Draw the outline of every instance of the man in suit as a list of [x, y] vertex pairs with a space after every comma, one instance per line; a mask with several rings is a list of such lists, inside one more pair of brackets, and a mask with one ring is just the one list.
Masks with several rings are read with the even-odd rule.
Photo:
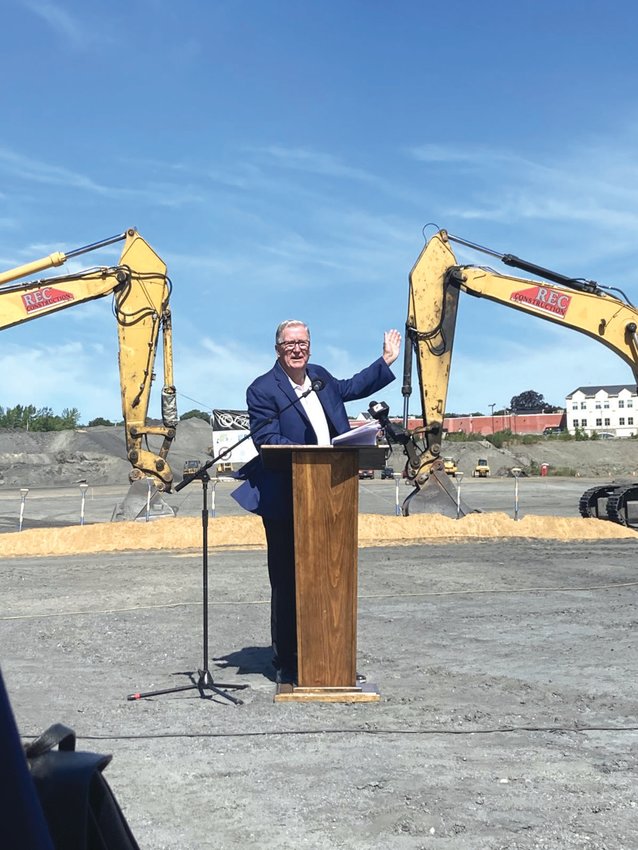
[[[389, 367], [398, 357], [402, 337], [395, 329], [384, 333], [383, 354], [369, 366], [349, 379], [338, 380], [321, 366], [310, 363], [310, 332], [306, 324], [297, 320], [287, 320], [278, 325], [275, 337], [276, 362], [271, 370], [254, 381], [247, 390], [247, 403], [253, 440], [257, 450], [263, 445], [285, 444], [302, 445], [330, 445], [332, 437], [350, 430], [345, 403], [367, 397], [389, 384], [395, 377]], [[236, 474], [245, 481], [232, 495], [242, 507], [261, 516], [265, 529], [268, 551], [268, 568], [271, 587], [271, 628], [275, 667], [279, 684], [296, 681], [296, 637], [293, 510], [290, 474], [265, 469], [258, 455]], [[314, 385], [317, 389], [302, 397]]]

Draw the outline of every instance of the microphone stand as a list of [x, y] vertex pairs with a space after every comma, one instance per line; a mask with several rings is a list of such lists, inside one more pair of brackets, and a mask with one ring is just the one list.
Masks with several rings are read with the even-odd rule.
[[206, 697], [206, 691], [211, 691], [236, 705], [242, 705], [243, 701], [228, 693], [223, 689], [246, 689], [248, 684], [224, 684], [215, 682], [208, 665], [208, 574], [208, 486], [210, 479], [208, 472], [211, 466], [230, 455], [232, 451], [256, 433], [264, 426], [271, 423], [284, 411], [295, 405], [313, 391], [318, 392], [324, 388], [325, 382], [320, 379], [315, 379], [309, 388], [274, 415], [261, 421], [250, 431], [233, 445], [222, 450], [220, 454], [205, 463], [199, 470], [184, 477], [174, 489], [177, 493], [195, 480], [200, 480], [202, 484], [202, 585], [203, 607], [203, 655], [202, 668], [198, 670], [198, 680], [194, 682], [194, 674], [188, 674], [192, 680], [192, 684], [157, 690], [128, 694], [127, 700], [134, 701], [149, 697], [197, 689], [202, 699]]
[[247, 684], [230, 684], [216, 683], [209, 669], [208, 632], [209, 615], [208, 610], [208, 495], [208, 486], [210, 479], [207, 469], [220, 458], [215, 458], [203, 466], [195, 473], [188, 475], [174, 488], [177, 492], [197, 478], [202, 484], [202, 573], [203, 625], [202, 668], [197, 670], [198, 675], [197, 682], [194, 678], [194, 673], [187, 674], [191, 679], [192, 684], [151, 691], [134, 693], [127, 696], [128, 701], [189, 690], [198, 689], [201, 698], [206, 698], [206, 691], [211, 691], [215, 694], [224, 698], [236, 705], [242, 705], [243, 701], [225, 691], [229, 689], [237, 690], [247, 688]]

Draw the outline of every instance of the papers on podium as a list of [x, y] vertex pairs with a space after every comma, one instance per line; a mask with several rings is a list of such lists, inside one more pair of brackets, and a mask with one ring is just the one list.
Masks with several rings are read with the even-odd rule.
[[377, 445], [377, 437], [380, 430], [380, 425], [377, 420], [373, 420], [335, 437], [331, 441], [333, 446], [373, 446]]

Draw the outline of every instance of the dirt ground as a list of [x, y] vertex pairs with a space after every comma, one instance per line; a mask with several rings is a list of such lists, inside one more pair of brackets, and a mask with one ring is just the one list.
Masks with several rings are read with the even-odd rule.
[[[577, 515], [578, 494], [599, 478], [521, 479], [519, 519], [513, 519], [512, 479], [463, 480], [464, 497], [483, 512], [462, 518], [395, 516], [400, 484], [379, 480], [360, 482], [358, 668], [380, 691], [378, 704], [275, 703], [269, 638], [269, 595], [263, 538], [259, 522], [239, 512], [224, 481], [213, 489], [208, 552], [208, 619], [204, 624], [201, 493], [193, 487], [172, 498], [178, 516], [151, 522], [110, 523], [113, 506], [124, 488], [109, 483], [115, 459], [99, 467], [88, 457], [84, 471], [104, 469], [103, 483], [92, 480], [86, 503], [86, 525], [79, 525], [77, 478], [65, 487], [74, 463], [58, 456], [61, 473], [27, 453], [0, 485], [0, 662], [20, 732], [26, 741], [59, 720], [78, 731], [78, 748], [115, 755], [105, 773], [143, 850], [195, 850], [232, 847], [367, 850], [380, 847], [401, 850], [636, 850], [638, 846], [638, 668], [636, 648], [636, 530]], [[22, 531], [18, 531], [19, 486], [29, 487]], [[201, 695], [194, 684], [207, 667], [215, 684]], [[188, 686], [184, 689], [129, 701], [128, 695]], [[632, 440], [622, 442], [627, 476]]]
[[[463, 482], [469, 499], [489, 511], [459, 519], [394, 516], [395, 484], [378, 480], [360, 483], [358, 667], [379, 690], [381, 702], [368, 704], [276, 704], [269, 641], [269, 594], [264, 550], [258, 523], [234, 511], [229, 484], [218, 487], [215, 516], [209, 521], [207, 646], [204, 639], [200, 493], [182, 494], [178, 518], [125, 524], [108, 522], [117, 487], [96, 487], [87, 504], [88, 525], [78, 525], [78, 489], [61, 487], [29, 491], [26, 529], [16, 534], [15, 491], [0, 494], [0, 640], [3, 673], [21, 734], [27, 740], [58, 720], [77, 730], [80, 748], [115, 755], [105, 772], [143, 850], [255, 847], [365, 850], [384, 847], [414, 850], [533, 850], [561, 848], [633, 850], [638, 846], [638, 748], [636, 624], [636, 530], [575, 516], [576, 496], [586, 480], [521, 480], [521, 520], [512, 519], [512, 479]], [[215, 686], [201, 694], [193, 685], [208, 666]], [[186, 686], [190, 689], [129, 701], [127, 695]]]
[[[268, 635], [268, 593], [264, 551], [210, 551], [209, 665], [218, 689], [244, 701], [238, 706], [211, 690], [203, 700], [195, 689], [129, 702], [127, 694], [188, 685], [202, 663], [202, 562], [198, 551], [146, 551], [3, 559], [0, 563], [3, 592], [0, 625], [3, 672], [21, 733], [28, 739], [56, 720], [76, 728], [81, 749], [115, 754], [105, 774], [116, 793], [143, 850], [194, 850], [223, 847], [392, 848], [415, 850], [507, 850], [562, 847], [601, 850], [635, 850], [638, 758], [635, 539], [572, 541], [510, 539], [363, 548], [360, 553], [358, 669], [380, 688], [379, 704], [275, 704]], [[246, 690], [222, 690], [232, 684], [247, 684]]]

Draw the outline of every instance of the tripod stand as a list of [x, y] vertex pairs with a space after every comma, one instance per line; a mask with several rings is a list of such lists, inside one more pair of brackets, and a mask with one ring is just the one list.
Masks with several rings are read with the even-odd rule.
[[195, 473], [184, 478], [175, 488], [178, 491], [197, 478], [202, 481], [202, 571], [203, 609], [203, 645], [202, 668], [198, 670], [198, 679], [194, 682], [194, 674], [189, 674], [193, 684], [145, 692], [134, 693], [127, 696], [127, 700], [138, 700], [143, 698], [197, 689], [202, 698], [206, 698], [206, 691], [210, 691], [237, 705], [243, 704], [242, 700], [228, 693], [225, 689], [239, 690], [249, 686], [245, 684], [224, 684], [215, 682], [208, 666], [208, 486], [210, 479], [208, 468], [220, 458], [215, 458], [203, 466]]

